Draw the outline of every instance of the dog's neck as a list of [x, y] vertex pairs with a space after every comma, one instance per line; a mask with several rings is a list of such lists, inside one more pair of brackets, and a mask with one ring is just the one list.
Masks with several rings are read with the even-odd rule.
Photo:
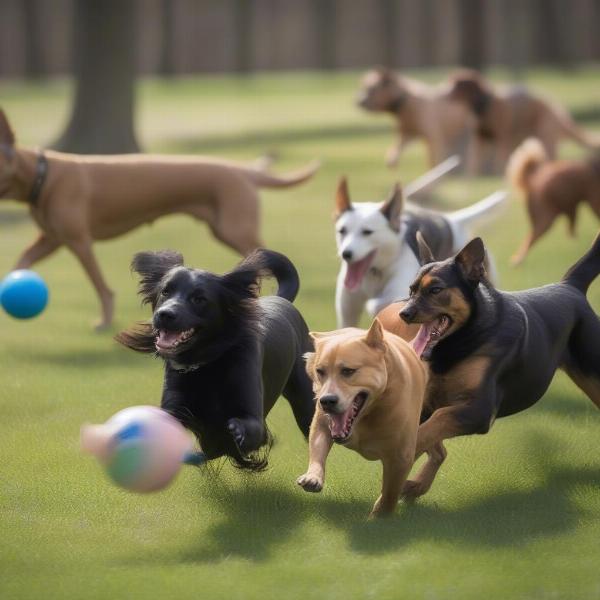
[[14, 155], [12, 159], [14, 169], [11, 186], [7, 192], [7, 197], [18, 202], [26, 203], [32, 206], [36, 206], [39, 202], [48, 173], [48, 163], [44, 152], [18, 148], [20, 149], [13, 149]]
[[492, 285], [489, 281], [483, 279], [472, 293], [469, 303], [471, 307], [471, 313], [466, 323], [459, 329], [440, 341], [433, 349], [429, 363], [431, 371], [436, 374], [446, 373], [458, 363], [474, 353], [487, 341], [491, 340], [491, 336], [500, 326], [503, 307], [501, 294]]

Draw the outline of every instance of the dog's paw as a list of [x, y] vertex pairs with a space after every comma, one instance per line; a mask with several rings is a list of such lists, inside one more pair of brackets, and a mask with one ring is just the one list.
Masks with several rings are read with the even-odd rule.
[[401, 496], [407, 501], [413, 501], [417, 498], [423, 495], [428, 491], [429, 487], [424, 483], [419, 481], [411, 480], [407, 480], [403, 485], [401, 492]]
[[320, 492], [323, 488], [323, 480], [315, 475], [308, 473], [306, 473], [297, 478], [297, 484], [302, 487], [305, 491], [310, 492]]
[[227, 423], [227, 429], [241, 453], [244, 454], [243, 448], [245, 440], [245, 429], [243, 425], [239, 420], [234, 418], [235, 419], [230, 419]]

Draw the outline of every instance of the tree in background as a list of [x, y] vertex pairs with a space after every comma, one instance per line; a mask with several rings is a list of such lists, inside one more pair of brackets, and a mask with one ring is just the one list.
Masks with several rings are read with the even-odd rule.
[[73, 109], [66, 130], [53, 147], [63, 151], [92, 154], [126, 153], [138, 151], [133, 122], [135, 70], [135, 20], [133, 0], [77, 0], [74, 4], [74, 48], [73, 65], [75, 80], [75, 93]]
[[485, 28], [484, 17], [484, 3], [480, 0], [459, 0], [459, 12], [462, 29], [460, 53], [460, 63], [464, 66], [475, 69], [483, 69], [486, 60], [484, 32]]

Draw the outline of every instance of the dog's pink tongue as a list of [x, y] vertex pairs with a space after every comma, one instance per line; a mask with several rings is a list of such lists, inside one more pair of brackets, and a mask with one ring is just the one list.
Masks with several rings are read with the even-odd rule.
[[412, 341], [412, 345], [415, 352], [420, 357], [425, 349], [429, 340], [431, 324], [430, 323], [426, 324], [422, 324], [416, 336]]
[[345, 287], [351, 291], [355, 291], [360, 285], [364, 277], [370, 266], [375, 254], [375, 250], [364, 258], [355, 262], [347, 264], [347, 270], [344, 282]]
[[344, 428], [346, 421], [346, 412], [341, 414], [329, 414], [329, 421], [330, 431], [333, 437], [344, 437]]
[[180, 332], [171, 332], [163, 330], [160, 330], [157, 339], [157, 343], [160, 347], [167, 348], [172, 347], [176, 343], [180, 336]]

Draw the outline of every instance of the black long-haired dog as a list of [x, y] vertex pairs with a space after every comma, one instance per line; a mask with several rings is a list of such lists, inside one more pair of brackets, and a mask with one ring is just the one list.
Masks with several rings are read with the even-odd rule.
[[[258, 471], [266, 466], [270, 437], [264, 419], [282, 393], [290, 402], [296, 421], [303, 434], [307, 437], [314, 410], [312, 386], [304, 367], [303, 354], [313, 349], [306, 324], [292, 303], [299, 289], [299, 279], [295, 267], [285, 256], [269, 250], [256, 250], [230, 272], [220, 275], [183, 266], [183, 256], [171, 251], [137, 253], [133, 258], [132, 269], [140, 275], [139, 292], [144, 302], [152, 305], [153, 315], [151, 322], [140, 324], [115, 336], [118, 342], [138, 352], [157, 354], [165, 361], [165, 377], [161, 407], [177, 418], [196, 435], [207, 458], [230, 456], [238, 466]], [[277, 296], [258, 297], [263, 276], [274, 276], [278, 282]]]
[[421, 324], [413, 346], [421, 358], [429, 362], [431, 373], [417, 443], [417, 455], [427, 451], [429, 459], [415, 480], [406, 484], [403, 495], [415, 497], [426, 492], [446, 455], [442, 441], [455, 436], [487, 432], [495, 419], [519, 412], [531, 406], [544, 395], [558, 367], [564, 369], [577, 386], [600, 408], [600, 320], [586, 299], [588, 287], [600, 272], [600, 233], [588, 252], [570, 269], [559, 283], [513, 293], [502, 292], [494, 288], [487, 279], [484, 266], [485, 248], [480, 238], [473, 239], [455, 256], [437, 263], [422, 236], [418, 235], [422, 266], [410, 289], [412, 294], [399, 313], [404, 322]]

